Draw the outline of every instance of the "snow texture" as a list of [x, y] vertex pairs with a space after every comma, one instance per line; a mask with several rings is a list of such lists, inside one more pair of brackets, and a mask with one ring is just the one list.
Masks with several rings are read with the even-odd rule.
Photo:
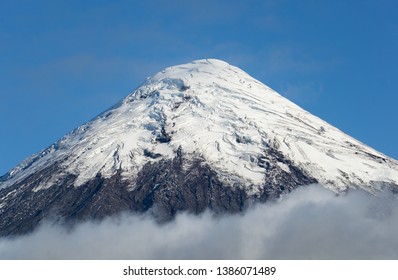
[[74, 187], [79, 187], [99, 174], [106, 178], [120, 172], [124, 178], [135, 178], [145, 163], [174, 158], [180, 146], [185, 153], [200, 156], [218, 172], [221, 179], [227, 180], [232, 176], [237, 176], [245, 182], [252, 192], [263, 183], [271, 164], [277, 164], [279, 168], [287, 172], [291, 170], [286, 161], [271, 163], [264, 156], [270, 148], [280, 152], [284, 157], [323, 185], [337, 192], [345, 191], [350, 185], [375, 193], [383, 186], [380, 182], [398, 184], [398, 162], [361, 143], [291, 102], [238, 68], [216, 59], [206, 59], [167, 68], [146, 80], [141, 86], [116, 105], [70, 133], [45, 150], [29, 158], [13, 169], [0, 182], [0, 189], [22, 181], [32, 174], [56, 162], [61, 164], [62, 169], [34, 190], [50, 188], [69, 174], [77, 175]]

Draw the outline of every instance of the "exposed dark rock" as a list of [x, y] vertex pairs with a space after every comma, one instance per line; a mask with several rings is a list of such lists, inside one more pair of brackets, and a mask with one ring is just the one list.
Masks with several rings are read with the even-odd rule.
[[185, 91], [191, 88], [190, 87], [189, 85], [182, 85], [180, 89], [180, 91], [184, 92]]
[[[277, 150], [269, 147], [262, 157], [260, 157], [259, 162], [264, 162], [263, 166], [266, 170], [265, 182], [262, 191], [259, 196], [259, 200], [263, 202], [273, 199], [278, 198], [281, 194], [290, 192], [295, 189], [299, 186], [308, 185], [313, 183], [317, 183], [317, 180], [313, 178], [304, 172], [299, 168], [293, 164], [290, 160], [287, 159]], [[288, 168], [289, 168], [289, 172], [280, 167], [278, 163], [283, 164]]]
[[156, 141], [160, 142], [161, 143], [169, 143], [171, 141], [171, 137], [166, 131], [164, 126], [162, 126], [161, 130], [161, 134], [156, 137]]
[[186, 211], [197, 214], [209, 209], [213, 210], [216, 213], [233, 212], [238, 212], [244, 209], [247, 196], [241, 188], [236, 188], [225, 185], [219, 181], [215, 172], [200, 159], [195, 159], [189, 163], [189, 168], [183, 169], [184, 160], [178, 155], [172, 160], [162, 160], [155, 164], [146, 164], [138, 175], [136, 182], [136, 187], [132, 192], [132, 198], [134, 210], [139, 211], [144, 211], [151, 210], [156, 217], [162, 221], [170, 220], [178, 211]]
[[154, 153], [146, 149], [144, 149], [144, 156], [154, 159], [158, 158], [162, 156], [160, 153]]
[[237, 143], [249, 144], [252, 143], [251, 139], [247, 137], [243, 136], [237, 134], [235, 139]]
[[[6, 236], [26, 233], [32, 231], [44, 220], [50, 219], [72, 225], [77, 222], [92, 219], [102, 219], [122, 212], [129, 211], [141, 213], [148, 212], [155, 216], [158, 221], [162, 222], [171, 220], [177, 212], [185, 211], [191, 213], [198, 214], [208, 209], [217, 214], [242, 212], [252, 201], [265, 201], [279, 197], [281, 193], [290, 191], [298, 186], [314, 182], [314, 179], [308, 177], [296, 167], [291, 166], [290, 173], [279, 168], [275, 161], [280, 159], [274, 158], [276, 152], [270, 152], [268, 157], [269, 167], [262, 191], [259, 195], [250, 197], [238, 182], [231, 185], [222, 182], [216, 172], [198, 156], [184, 154], [179, 147], [175, 159], [165, 159], [144, 165], [135, 180], [121, 179], [119, 172], [109, 178], [103, 178], [100, 173], [94, 178], [81, 186], [74, 187], [75, 175], [65, 175], [62, 180], [45, 189], [34, 190], [43, 183], [43, 178], [49, 178], [51, 174], [59, 170], [58, 164], [43, 170], [10, 187], [0, 189], [0, 201], [3, 205], [0, 209], [0, 236]], [[158, 156], [147, 151], [149, 157], [154, 157]]]

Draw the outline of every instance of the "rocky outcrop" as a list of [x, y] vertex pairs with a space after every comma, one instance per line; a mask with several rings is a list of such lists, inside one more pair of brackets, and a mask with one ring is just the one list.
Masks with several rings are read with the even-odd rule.
[[160, 222], [170, 221], [177, 213], [185, 211], [196, 214], [209, 210], [216, 214], [243, 212], [249, 204], [258, 201], [265, 201], [276, 198], [282, 193], [290, 191], [301, 185], [316, 182], [313, 178], [308, 177], [296, 167], [290, 166], [292, 172], [287, 172], [281, 169], [274, 163], [279, 155], [274, 153], [269, 155], [270, 163], [264, 168], [269, 168], [260, 194], [251, 194], [243, 187], [244, 181], [231, 183], [227, 183], [220, 179], [220, 175], [199, 156], [184, 154], [180, 148], [175, 158], [162, 160], [144, 165], [136, 178], [125, 179], [118, 173], [109, 178], [104, 178], [99, 174], [93, 179], [78, 187], [74, 186], [76, 176], [71, 174], [63, 177], [63, 181], [58, 182], [47, 188], [35, 190], [41, 183], [42, 178], [46, 178], [49, 173], [59, 172], [58, 164], [43, 170], [10, 187], [0, 190], [1, 203], [0, 214], [0, 236], [5, 236], [22, 234], [32, 231], [45, 220], [51, 220], [71, 225], [81, 221], [94, 219], [98, 220], [125, 212], [148, 213], [156, 218]]

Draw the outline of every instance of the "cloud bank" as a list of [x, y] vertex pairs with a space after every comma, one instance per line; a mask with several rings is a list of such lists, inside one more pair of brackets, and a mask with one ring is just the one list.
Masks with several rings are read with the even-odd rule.
[[173, 222], [160, 225], [147, 216], [127, 215], [107, 219], [101, 222], [88, 222], [80, 224], [72, 230], [67, 230], [61, 226], [47, 223], [31, 234], [11, 239], [0, 239], [0, 259], [7, 259], [398, 259], [398, 200], [390, 193], [382, 193], [376, 197], [360, 191], [351, 191], [346, 195], [338, 196], [320, 186], [314, 185], [298, 189], [276, 203], [270, 203], [255, 206], [242, 215], [231, 215], [215, 218], [210, 212], [199, 216], [187, 214], [179, 214]]

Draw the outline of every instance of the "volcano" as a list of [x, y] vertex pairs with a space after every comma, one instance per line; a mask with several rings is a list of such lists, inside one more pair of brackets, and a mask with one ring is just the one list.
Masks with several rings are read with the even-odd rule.
[[353, 188], [375, 194], [385, 187], [398, 191], [398, 162], [367, 146], [299, 107], [240, 69], [220, 60], [206, 59], [167, 68], [151, 77], [117, 104], [76, 129], [46, 149], [28, 158], [0, 178], [0, 236], [16, 235], [30, 232], [47, 219], [61, 220], [72, 224], [83, 220], [98, 219], [124, 212], [150, 213], [160, 221], [168, 221], [181, 211], [197, 214], [209, 209], [215, 213], [235, 213], [244, 211], [251, 204], [275, 199], [301, 186], [317, 183], [337, 193], [344, 193]]

